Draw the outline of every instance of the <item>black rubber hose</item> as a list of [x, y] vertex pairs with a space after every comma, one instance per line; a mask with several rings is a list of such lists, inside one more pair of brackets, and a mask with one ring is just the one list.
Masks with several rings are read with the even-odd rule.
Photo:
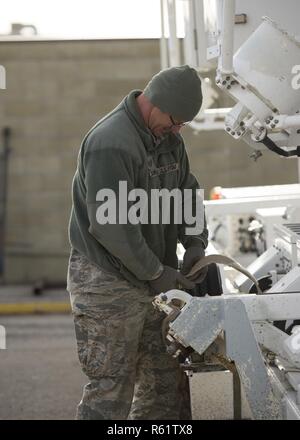
[[288, 157], [295, 156], [300, 157], [300, 146], [297, 146], [296, 149], [288, 151], [284, 150], [279, 147], [267, 136], [259, 143], [262, 143], [270, 150], [281, 156]]

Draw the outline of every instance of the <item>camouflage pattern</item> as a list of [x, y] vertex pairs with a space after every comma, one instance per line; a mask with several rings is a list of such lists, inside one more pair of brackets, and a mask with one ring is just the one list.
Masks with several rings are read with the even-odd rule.
[[179, 420], [182, 403], [182, 372], [177, 361], [167, 354], [161, 333], [161, 325], [165, 315], [155, 310], [152, 304], [153, 296], [149, 290], [135, 287], [125, 279], [101, 270], [76, 251], [72, 251], [68, 271], [68, 286], [74, 319], [79, 359], [83, 370], [90, 382], [84, 387], [83, 396], [77, 411], [76, 419], [105, 419], [109, 420], [132, 419], [149, 419], [153, 420], [172, 419]]

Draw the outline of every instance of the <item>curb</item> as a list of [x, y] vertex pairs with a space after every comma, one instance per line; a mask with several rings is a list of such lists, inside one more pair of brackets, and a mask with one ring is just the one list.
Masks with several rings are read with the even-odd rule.
[[36, 314], [59, 313], [71, 313], [71, 308], [70, 303], [54, 302], [48, 302], [50, 303], [42, 302], [30, 302], [26, 303], [12, 303], [0, 304], [0, 315], [15, 315]]

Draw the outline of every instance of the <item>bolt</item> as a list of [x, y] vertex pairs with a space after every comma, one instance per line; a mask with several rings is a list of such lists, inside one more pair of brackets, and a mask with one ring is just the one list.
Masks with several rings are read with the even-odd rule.
[[276, 356], [273, 352], [268, 352], [267, 355], [267, 357], [270, 363], [273, 364], [275, 362]]
[[224, 79], [222, 82], [222, 85], [226, 85], [226, 81]]
[[220, 83], [220, 79], [217, 79], [216, 82], [216, 84], [219, 84]]
[[240, 136], [241, 134], [241, 132], [237, 132], [237, 135]]
[[270, 118], [268, 119], [273, 120], [273, 116], [272, 115], [268, 117]]
[[231, 85], [232, 85], [236, 84], [236, 81], [234, 79], [232, 82], [231, 80]]
[[276, 118], [274, 121], [275, 124], [278, 124], [279, 122], [278, 118], [277, 120]]
[[229, 85], [228, 84], [227, 89], [230, 89], [232, 87]]
[[261, 131], [265, 130], [264, 129], [264, 127], [262, 126], [258, 129]]
[[235, 132], [233, 131], [231, 132], [232, 136], [235, 136]]
[[226, 131], [230, 132], [231, 131], [230, 127], [226, 127]]
[[245, 87], [243, 86], [240, 87], [244, 90], [245, 90]]
[[256, 150], [251, 154], [250, 155], [250, 156], [253, 160], [254, 158], [255, 163], [258, 159], [258, 158], [262, 156], [262, 155], [261, 151], [257, 150]]
[[265, 121], [267, 125], [268, 124], [270, 123], [270, 119], [266, 119]]
[[255, 138], [257, 141], [261, 138], [259, 136], [255, 136]]
[[167, 302], [167, 295], [162, 295], [161, 298], [161, 300], [165, 302], [166, 300]]
[[241, 127], [245, 125], [244, 121], [241, 121], [240, 124]]
[[271, 126], [271, 128], [275, 128], [275, 124], [273, 123], [269, 126]]
[[230, 76], [226, 76], [226, 80], [229, 81], [230, 80]]

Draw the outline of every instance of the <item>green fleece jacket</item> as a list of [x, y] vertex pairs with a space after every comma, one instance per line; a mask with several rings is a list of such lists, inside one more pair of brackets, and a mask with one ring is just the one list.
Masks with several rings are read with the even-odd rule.
[[[100, 224], [97, 220], [97, 210], [103, 202], [97, 201], [97, 192], [104, 188], [112, 189], [118, 195], [119, 181], [127, 181], [128, 191], [137, 188], [145, 189], [150, 194], [151, 189], [194, 189], [199, 188], [197, 181], [190, 172], [188, 159], [182, 137], [178, 134], [169, 134], [159, 142], [145, 125], [135, 99], [142, 91], [135, 90], [130, 93], [114, 110], [96, 124], [87, 134], [83, 140], [78, 157], [78, 164], [72, 187], [72, 199], [73, 203], [69, 226], [69, 237], [71, 245], [94, 263], [105, 270], [120, 274], [135, 285], [140, 286], [155, 276], [162, 264], [177, 268], [177, 258], [176, 251], [178, 239], [185, 247], [191, 242], [191, 235], [185, 235], [185, 223], [178, 225], [171, 219], [170, 223], [149, 224]], [[206, 223], [203, 232], [192, 239], [205, 248], [207, 243]]]

